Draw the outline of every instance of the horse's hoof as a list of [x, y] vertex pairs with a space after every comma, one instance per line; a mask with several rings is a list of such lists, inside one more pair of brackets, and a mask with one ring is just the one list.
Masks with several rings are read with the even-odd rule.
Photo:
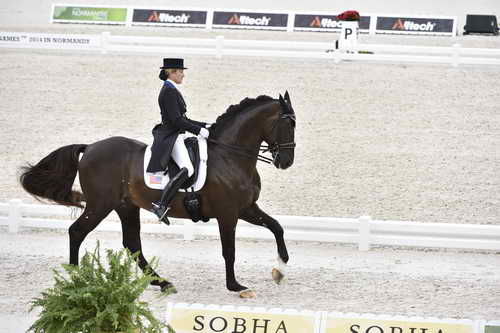
[[282, 273], [279, 269], [273, 268], [272, 273], [272, 277], [276, 284], [280, 284], [283, 280], [285, 276]]
[[256, 297], [256, 293], [254, 291], [247, 289], [245, 290], [244, 290], [239, 293], [239, 297], [242, 298], [254, 298]]

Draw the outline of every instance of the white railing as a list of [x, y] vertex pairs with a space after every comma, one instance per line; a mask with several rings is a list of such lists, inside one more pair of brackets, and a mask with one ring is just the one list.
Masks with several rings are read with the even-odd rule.
[[457, 44], [445, 47], [364, 44], [360, 44], [347, 51], [333, 50], [335, 44], [333, 38], [331, 43], [321, 42], [273, 41], [249, 40], [230, 40], [220, 36], [205, 39], [193, 38], [148, 37], [138, 36], [125, 36], [111, 35], [108, 31], [98, 35], [74, 35], [10, 32], [0, 32], [0, 47], [13, 48], [31, 48], [77, 50], [107, 53], [133, 53], [183, 55], [205, 55], [219, 57], [230, 56], [300, 58], [307, 59], [322, 59], [338, 63], [342, 61], [387, 62], [439, 63], [457, 66], [462, 64], [473, 65], [500, 65], [500, 49], [476, 48], [464, 48]]
[[[500, 226], [492, 225], [477, 225], [442, 223], [428, 223], [401, 221], [387, 221], [373, 220], [367, 216], [363, 216], [357, 219], [353, 218], [336, 218], [293, 216], [273, 216], [283, 225], [286, 240], [353, 243], [358, 245], [359, 250], [366, 251], [373, 245], [476, 249], [487, 250], [500, 250]], [[55, 205], [25, 204], [20, 200], [14, 199], [6, 203], [0, 203], [0, 225], [7, 226], [9, 232], [16, 233], [22, 228], [36, 228], [67, 229], [79, 215], [74, 209]], [[199, 236], [219, 236], [219, 231], [214, 219], [207, 223], [199, 222], [195, 224], [189, 220], [182, 220], [171, 218], [172, 225], [168, 226], [158, 223], [143, 223], [140, 230], [145, 233], [162, 233], [182, 236], [186, 240], [192, 240]], [[241, 221], [237, 229], [236, 236], [240, 238], [273, 239], [274, 237], [270, 231]], [[121, 231], [121, 226], [117, 217], [114, 213], [96, 228], [101, 231]], [[149, 212], [141, 210], [143, 220], [156, 221], [155, 216]]]
[[211, 55], [220, 58], [224, 56], [244, 56], [298, 58], [325, 59], [333, 60], [337, 63], [346, 60], [355, 61], [436, 63], [450, 64], [456, 67], [461, 64], [492, 65], [500, 65], [500, 49], [474, 48], [462, 48], [460, 44], [455, 44], [450, 47], [438, 47], [418, 46], [359, 44], [348, 52], [333, 49], [335, 43], [317, 42], [263, 41], [255, 40], [228, 40], [222, 36], [218, 36], [212, 39], [200, 39], [124, 36], [114, 36], [107, 32], [102, 32], [102, 38], [106, 41], [102, 45], [102, 53], [112, 52], [151, 53], [164, 53], [184, 55], [188, 54], [201, 55]]

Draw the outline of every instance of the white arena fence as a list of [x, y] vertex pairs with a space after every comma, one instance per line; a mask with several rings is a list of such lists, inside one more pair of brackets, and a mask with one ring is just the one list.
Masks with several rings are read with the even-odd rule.
[[[355, 218], [308, 217], [304, 216], [273, 216], [283, 225], [286, 240], [349, 243], [358, 245], [359, 250], [366, 251], [373, 245], [474, 249], [485, 250], [500, 250], [500, 226], [475, 224], [429, 223], [402, 221], [388, 221], [374, 220], [367, 216]], [[81, 211], [58, 205], [24, 204], [20, 199], [13, 199], [6, 203], [0, 203], [0, 226], [7, 226], [9, 232], [16, 233], [22, 228], [67, 229], [79, 215]], [[147, 233], [170, 234], [180, 236], [185, 240], [193, 240], [201, 236], [218, 236], [219, 232], [215, 219], [207, 223], [199, 222], [195, 224], [190, 220], [172, 219], [170, 226], [160, 223], [142, 223], [140, 232]], [[241, 221], [236, 230], [236, 237], [241, 238], [264, 239], [274, 239], [273, 235], [269, 230]], [[112, 213], [96, 230], [105, 231], [121, 231], [121, 225], [116, 214]], [[154, 214], [141, 209], [142, 220], [156, 221]]]
[[104, 54], [111, 53], [167, 54], [174, 55], [199, 55], [214, 56], [218, 58], [226, 56], [265, 57], [315, 59], [322, 59], [337, 63], [345, 61], [384, 62], [409, 63], [429, 63], [448, 64], [456, 67], [460, 65], [489, 65], [500, 66], [500, 49], [488, 48], [463, 48], [458, 43], [452, 46], [440, 47], [397, 45], [363, 44], [359, 43], [350, 50], [333, 50], [335, 43], [317, 42], [237, 40], [226, 39], [222, 36], [202, 39], [196, 38], [179, 38], [159, 37], [125, 36], [113, 35], [109, 32], [104, 32], [99, 35], [76, 34], [57, 34], [10, 32], [0, 32], [0, 47], [7, 48], [19, 48], [73, 50], [100, 52]]

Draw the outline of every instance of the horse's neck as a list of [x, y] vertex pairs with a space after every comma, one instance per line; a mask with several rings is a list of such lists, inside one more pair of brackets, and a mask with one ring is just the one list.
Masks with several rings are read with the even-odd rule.
[[239, 119], [235, 119], [231, 123], [225, 124], [225, 127], [221, 131], [217, 140], [221, 142], [232, 146], [244, 148], [245, 150], [258, 152], [260, 146], [262, 142], [262, 135], [261, 137], [263, 123], [262, 116], [259, 112], [254, 111], [250, 111], [243, 114], [238, 115]]
[[[234, 119], [229, 123], [224, 124], [224, 128], [221, 128], [216, 140], [227, 146], [217, 145], [214, 146], [214, 152], [230, 163], [234, 166], [239, 166], [250, 172], [254, 170], [257, 162], [257, 158], [262, 141], [262, 135], [263, 127], [266, 122], [266, 118], [272, 116], [272, 112], [263, 113], [258, 110], [252, 110], [241, 114], [237, 115], [238, 119]], [[227, 145], [233, 147], [228, 149]]]

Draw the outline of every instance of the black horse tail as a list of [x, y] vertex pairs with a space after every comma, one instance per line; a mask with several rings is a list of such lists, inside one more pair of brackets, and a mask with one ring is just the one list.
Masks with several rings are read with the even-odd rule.
[[77, 173], [79, 160], [79, 154], [85, 150], [88, 145], [82, 144], [74, 144], [62, 147], [52, 152], [35, 165], [29, 164], [21, 168], [20, 182], [23, 188], [29, 193], [38, 199], [44, 198], [61, 205], [78, 207], [83, 208], [81, 202], [85, 200], [82, 193], [77, 191], [73, 191], [72, 187]]

